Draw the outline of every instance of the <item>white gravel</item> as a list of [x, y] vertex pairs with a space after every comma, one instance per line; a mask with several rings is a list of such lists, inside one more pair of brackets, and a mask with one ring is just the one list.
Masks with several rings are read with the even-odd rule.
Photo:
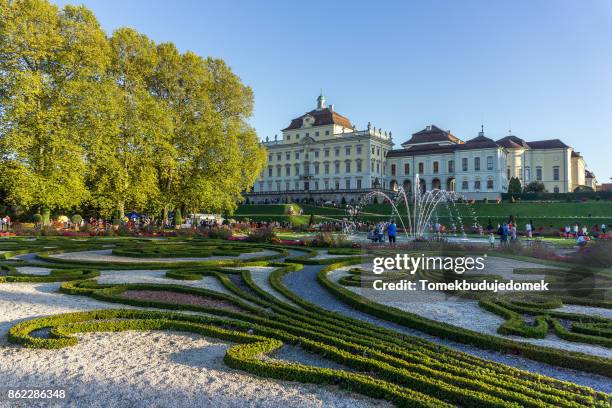
[[37, 267], [28, 266], [24, 266], [22, 267], [16, 267], [17, 272], [24, 274], [35, 275], [42, 276], [47, 275], [51, 272], [51, 268]]
[[322, 260], [336, 258], [341, 258], [351, 256], [353, 255], [339, 255], [329, 254], [328, 250], [318, 250], [316, 256], [314, 257], [309, 258], [309, 259], [314, 260]]
[[[590, 354], [612, 359], [612, 350], [606, 347], [563, 340], [552, 334], [543, 339], [529, 339], [519, 336], [502, 336], [497, 333], [498, 327], [503, 324], [504, 319], [481, 308], [476, 300], [463, 299], [435, 291], [380, 291], [358, 287], [345, 286], [345, 288], [376, 302], [438, 321], [483, 333], [553, 348]], [[517, 266], [516, 261], [499, 258], [489, 258], [486, 265], [495, 264], [495, 268], [479, 271], [479, 274], [489, 273], [510, 276], [512, 267], [536, 267], [540, 265], [522, 262], [528, 266]], [[329, 278], [335, 281], [348, 274], [348, 269], [356, 267], [356, 264], [333, 271], [329, 274]], [[358, 267], [371, 271], [372, 264], [362, 264]], [[531, 274], [529, 279], [534, 279]], [[587, 312], [584, 308], [582, 313]]]
[[298, 307], [294, 302], [287, 298], [271, 286], [269, 282], [269, 277], [272, 272], [277, 268], [273, 267], [252, 266], [248, 266], [244, 267], [235, 267], [229, 269], [242, 270], [250, 270], [252, 279], [257, 286], [262, 289], [266, 292], [278, 299], [293, 306]]
[[104, 250], [98, 250], [74, 252], [70, 252], [51, 254], [51, 258], [75, 261], [96, 262], [108, 262], [131, 263], [161, 263], [205, 261], [238, 259], [241, 260], [264, 257], [279, 254], [276, 251], [266, 250], [250, 253], [242, 253], [237, 256], [213, 256], [204, 258], [200, 257], [154, 258], [138, 258], [123, 256], [112, 255], [112, 249], [106, 249]]
[[[24, 319], [61, 313], [106, 308], [118, 308], [116, 304], [105, 303], [87, 297], [66, 295], [57, 292], [59, 283], [12, 283], [0, 285], [0, 376], [3, 388], [65, 388], [69, 397], [58, 406], [123, 407], [172, 407], [195, 406], [236, 407], [246, 406], [277, 407], [365, 407], [387, 405], [382, 402], [346, 392], [336, 388], [259, 378], [246, 373], [227, 368], [222, 360], [229, 343], [190, 334], [160, 331], [148, 332], [94, 333], [79, 335], [80, 342], [76, 346], [59, 350], [28, 349], [8, 344], [6, 340], [6, 333], [11, 326]], [[0, 407], [15, 406], [1, 399]], [[125, 278], [131, 272], [121, 271]], [[298, 362], [312, 357], [296, 358]], [[38, 406], [29, 400], [27, 406]], [[280, 358], [285, 358], [292, 354], [281, 354]], [[105, 279], [113, 279], [112, 272]]]

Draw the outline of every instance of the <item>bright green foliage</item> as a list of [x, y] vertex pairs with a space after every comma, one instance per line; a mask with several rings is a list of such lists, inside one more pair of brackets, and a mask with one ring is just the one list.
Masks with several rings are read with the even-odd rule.
[[177, 227], [183, 224], [183, 219], [180, 208], [177, 208], [175, 211], [174, 218], [174, 222]]
[[71, 208], [87, 203], [107, 217], [117, 211], [121, 219], [126, 209], [156, 213], [180, 205], [190, 210], [233, 211], [243, 192], [252, 185], [264, 165], [265, 153], [247, 120], [252, 113], [253, 97], [251, 89], [242, 84], [222, 60], [206, 59], [189, 52], [181, 55], [172, 43], [158, 44], [132, 29], [120, 28], [107, 38], [92, 13], [84, 7], [67, 6], [61, 10], [44, 0], [0, 0], [0, 183], [7, 190], [5, 202], [28, 208], [41, 205], [55, 210]]

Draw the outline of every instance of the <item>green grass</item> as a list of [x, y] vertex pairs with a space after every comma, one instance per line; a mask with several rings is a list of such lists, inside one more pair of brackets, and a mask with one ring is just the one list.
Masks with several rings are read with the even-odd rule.
[[[474, 221], [474, 216], [482, 226], [487, 224], [490, 219], [493, 224], [504, 222], [512, 215], [521, 226], [531, 219], [536, 227], [547, 227], [560, 228], [567, 224], [572, 224], [576, 222], [590, 226], [603, 223], [612, 225], [612, 201], [603, 201], [538, 203], [532, 202], [521, 202], [513, 203], [503, 202], [499, 204], [492, 202], [488, 203], [478, 202], [473, 204], [463, 203], [457, 203], [454, 210], [463, 218], [464, 226], [469, 227]], [[303, 216], [287, 216], [287, 209], [289, 205], [283, 204], [280, 205], [240, 205], [236, 214], [237, 219], [248, 218], [257, 221], [268, 221], [291, 222], [295, 225], [308, 225], [310, 213], [315, 215], [315, 221], [334, 219], [339, 220], [346, 217], [345, 208], [326, 207], [302, 204]], [[392, 213], [392, 207], [387, 204], [371, 204], [363, 207], [359, 219], [365, 221], [380, 221], [388, 219]], [[442, 223], [450, 223], [451, 219], [445, 206], [440, 206], [437, 215]], [[399, 210], [402, 215], [406, 213], [406, 206], [400, 206]]]

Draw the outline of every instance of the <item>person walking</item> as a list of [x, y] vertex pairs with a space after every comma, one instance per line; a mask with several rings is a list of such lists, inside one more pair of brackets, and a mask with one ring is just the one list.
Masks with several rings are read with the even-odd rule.
[[526, 234], [528, 238], [531, 238], [532, 236], [532, 226], [530, 222], [529, 221], [526, 225]]
[[488, 241], [490, 245], [491, 248], [494, 248], [495, 246], [495, 238], [493, 232], [489, 233]]
[[396, 240], [397, 231], [397, 227], [394, 221], [392, 220], [387, 227], [387, 232], [390, 246], [395, 246]]

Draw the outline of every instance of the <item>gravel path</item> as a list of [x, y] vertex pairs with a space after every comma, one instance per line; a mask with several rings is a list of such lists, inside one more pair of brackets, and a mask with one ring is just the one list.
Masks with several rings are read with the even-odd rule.
[[269, 275], [277, 268], [273, 267], [248, 266], [246, 267], [242, 267], [230, 268], [237, 270], [250, 270], [252, 279], [257, 286], [276, 298], [284, 302], [292, 305], [298, 307], [292, 301], [288, 299], [271, 286], [269, 282]]
[[106, 249], [104, 250], [98, 250], [60, 253], [50, 255], [51, 258], [75, 261], [94, 262], [107, 262], [130, 263], [158, 263], [189, 262], [202, 261], [225, 260], [236, 259], [243, 260], [271, 256], [279, 253], [271, 250], [263, 250], [258, 252], [248, 253], [242, 253], [237, 256], [212, 256], [204, 258], [200, 257], [154, 258], [138, 258], [123, 256], [112, 255], [112, 249]]
[[[434, 320], [461, 327], [478, 332], [542, 346], [585, 353], [612, 359], [612, 350], [606, 347], [563, 340], [552, 334], [543, 339], [531, 339], [518, 336], [502, 336], [497, 333], [498, 327], [505, 322], [503, 318], [480, 307], [477, 301], [469, 299], [463, 299], [435, 291], [377, 291], [373, 289], [346, 286], [346, 289], [375, 302], [416, 314]], [[332, 280], [336, 281], [349, 273], [345, 272], [353, 266], [339, 269], [328, 275]], [[366, 270], [371, 270], [371, 265], [363, 264], [358, 266]]]
[[285, 276], [283, 281], [288, 288], [299, 296], [323, 308], [354, 318], [407, 334], [415, 336], [462, 351], [481, 358], [509, 365], [521, 369], [586, 386], [608, 393], [612, 392], [612, 383], [609, 378], [588, 373], [557, 367], [520, 357], [510, 356], [492, 351], [480, 349], [473, 346], [454, 342], [428, 335], [419, 331], [404, 327], [367, 314], [356, 310], [341, 302], [316, 282], [316, 275], [323, 266], [317, 265], [306, 265], [301, 271], [289, 273]]
[[[0, 285], [0, 376], [3, 388], [66, 388], [69, 397], [61, 406], [122, 407], [171, 407], [194, 406], [239, 407], [247, 405], [265, 407], [365, 407], [384, 406], [388, 404], [330, 387], [272, 380], [255, 376], [227, 368], [222, 361], [228, 343], [195, 335], [171, 332], [147, 332], [93, 333], [78, 335], [81, 340], [77, 346], [59, 350], [28, 349], [8, 344], [6, 340], [6, 331], [15, 323], [30, 318], [69, 312], [109, 308], [131, 308], [130, 306], [106, 303], [86, 297], [65, 295], [58, 292], [59, 283], [11, 283]], [[314, 357], [308, 353], [300, 355], [300, 349], [281, 352], [276, 358], [307, 362]], [[0, 400], [0, 408], [9, 407], [8, 402]], [[29, 402], [27, 406], [48, 406]], [[124, 278], [131, 272], [122, 271]]]

